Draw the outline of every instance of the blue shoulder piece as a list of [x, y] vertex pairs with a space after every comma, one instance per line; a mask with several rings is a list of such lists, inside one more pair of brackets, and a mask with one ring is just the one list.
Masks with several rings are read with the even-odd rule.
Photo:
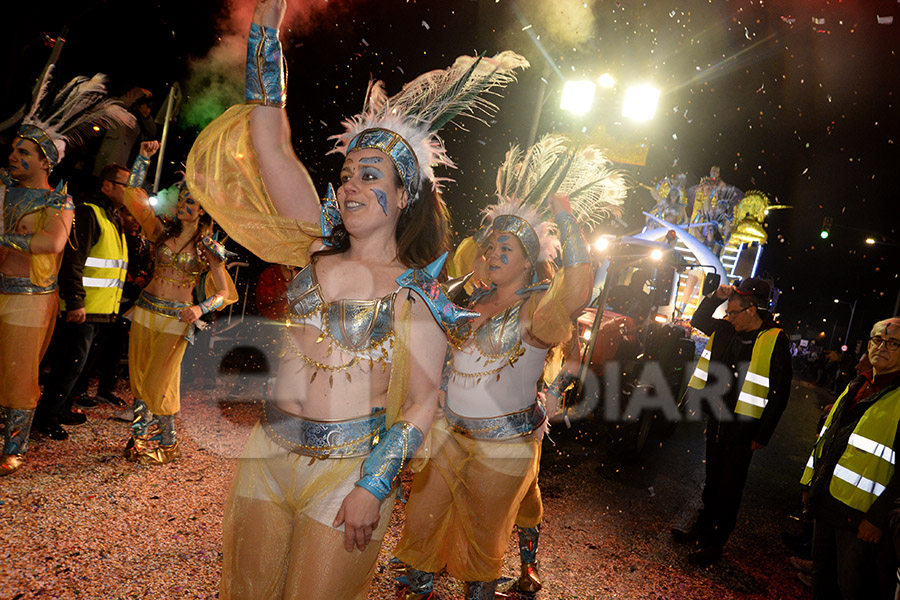
[[218, 241], [218, 236], [219, 232], [215, 232], [214, 236], [204, 236], [201, 240], [205, 248], [219, 258], [222, 262], [226, 262], [229, 258], [233, 258], [237, 256], [237, 254], [226, 249], [223, 243]]
[[321, 201], [320, 224], [321, 234], [324, 239], [324, 243], [327, 247], [332, 245], [329, 241], [334, 227], [338, 226], [342, 224], [342, 219], [332, 184], [330, 182], [327, 187], [326, 197]]
[[477, 312], [467, 310], [454, 304], [449, 298], [439, 282], [437, 278], [449, 254], [446, 252], [423, 269], [410, 269], [397, 278], [396, 282], [403, 288], [410, 289], [423, 298], [435, 319], [444, 330], [448, 331], [478, 316]]

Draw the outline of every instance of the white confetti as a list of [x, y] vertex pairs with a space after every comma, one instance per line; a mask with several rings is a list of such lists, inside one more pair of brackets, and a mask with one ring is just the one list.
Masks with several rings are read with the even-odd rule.
[[421, 23], [421, 24], [426, 30], [430, 30], [430, 28], [429, 24], [425, 21], [423, 20]]

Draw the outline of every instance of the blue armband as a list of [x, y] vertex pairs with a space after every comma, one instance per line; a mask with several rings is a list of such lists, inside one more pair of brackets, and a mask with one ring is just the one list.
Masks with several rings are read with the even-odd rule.
[[402, 469], [409, 463], [424, 440], [424, 433], [411, 423], [406, 421], [399, 421], [392, 426], [368, 456], [363, 466], [363, 477], [354, 484], [369, 491], [381, 501], [388, 497], [398, 481]]
[[252, 23], [250, 29], [247, 52], [245, 92], [245, 101], [283, 108], [286, 101], [286, 69], [277, 30], [261, 26], [256, 23]]
[[0, 247], [4, 247], [16, 250], [25, 253], [30, 253], [30, 245], [33, 235], [34, 234], [2, 234], [0, 237]]
[[201, 309], [202, 314], [207, 314], [216, 310], [224, 306], [224, 297], [218, 293], [203, 301], [198, 305]]
[[141, 188], [144, 184], [150, 162], [150, 158], [139, 154], [135, 160], [128, 178], [127, 185], [128, 187]]
[[561, 248], [562, 263], [563, 267], [572, 266], [591, 262], [589, 250], [588, 246], [581, 229], [577, 222], [571, 214], [567, 212], [563, 212], [555, 215], [554, 220], [558, 228], [558, 232]]

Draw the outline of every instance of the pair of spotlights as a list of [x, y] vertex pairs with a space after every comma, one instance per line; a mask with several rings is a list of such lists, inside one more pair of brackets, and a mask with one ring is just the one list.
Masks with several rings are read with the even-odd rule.
[[[592, 81], [567, 81], [563, 89], [560, 107], [575, 114], [585, 114], [591, 110], [598, 83], [603, 87], [612, 88], [615, 83], [611, 75], [605, 73], [596, 83]], [[636, 85], [628, 88], [623, 99], [623, 107], [622, 116], [637, 121], [649, 121], [654, 117], [660, 93], [659, 90], [649, 85]]]

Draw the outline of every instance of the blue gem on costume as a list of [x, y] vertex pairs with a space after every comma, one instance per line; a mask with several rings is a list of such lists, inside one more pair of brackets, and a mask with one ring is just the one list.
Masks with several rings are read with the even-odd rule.
[[325, 245], [332, 246], [329, 240], [332, 234], [334, 228], [342, 224], [342, 219], [333, 186], [330, 182], [327, 187], [326, 197], [322, 199], [320, 207], [320, 228], [322, 237]]
[[478, 316], [478, 312], [471, 311], [456, 305], [450, 300], [437, 278], [449, 254], [446, 252], [423, 269], [410, 269], [397, 278], [396, 282], [403, 288], [411, 289], [424, 299], [433, 316], [446, 332]]

